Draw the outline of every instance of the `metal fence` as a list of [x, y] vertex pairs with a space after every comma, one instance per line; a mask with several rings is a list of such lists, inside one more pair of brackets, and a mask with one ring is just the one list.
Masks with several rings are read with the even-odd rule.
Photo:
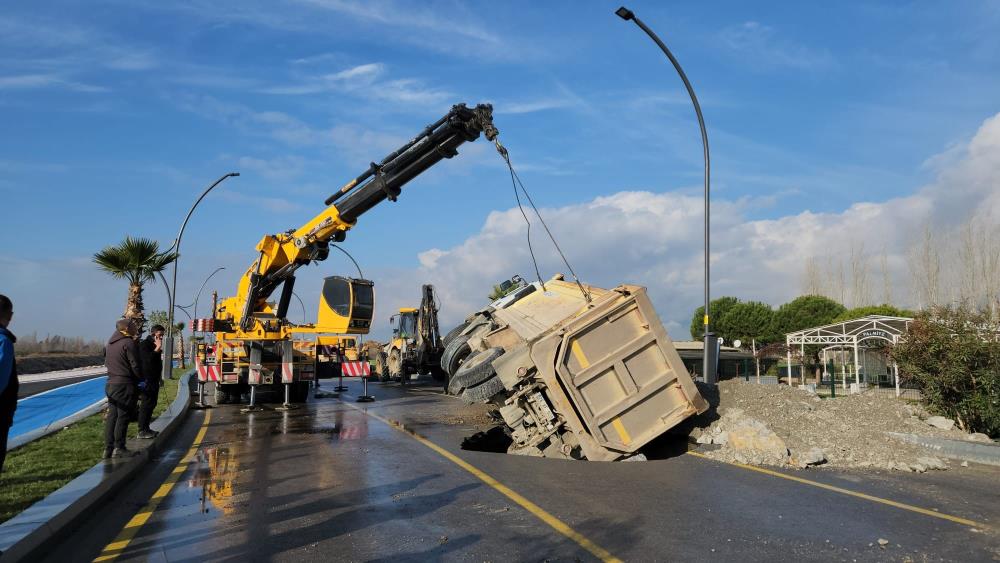
[[[821, 378], [820, 382], [816, 387], [816, 394], [827, 397], [836, 397], [859, 393], [896, 398], [896, 389], [894, 377], [890, 374], [861, 374], [857, 379], [851, 374], [847, 374], [846, 381], [843, 374], [835, 374], [825, 373]], [[920, 400], [922, 397], [918, 388], [912, 383], [901, 378], [899, 389], [899, 398], [907, 400]], [[773, 375], [762, 375], [760, 383], [774, 385], [779, 384], [779, 376]], [[746, 383], [757, 384], [757, 379], [755, 375], [744, 375], [732, 379]], [[793, 370], [793, 384], [799, 386], [803, 380], [797, 370]], [[780, 384], [786, 385], [788, 381], [786, 371], [781, 369]], [[805, 379], [806, 384], [815, 384], [815, 377], [807, 373]], [[834, 388], [831, 390], [831, 377]]]

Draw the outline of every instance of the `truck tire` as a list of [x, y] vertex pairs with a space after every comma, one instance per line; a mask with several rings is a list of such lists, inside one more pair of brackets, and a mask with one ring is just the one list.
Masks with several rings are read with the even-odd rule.
[[446, 346], [441, 359], [441, 367], [449, 376], [453, 376], [464, 359], [469, 356], [471, 352], [471, 348], [468, 343], [469, 335], [462, 335], [455, 338]]
[[447, 388], [447, 394], [457, 396], [461, 395], [462, 391], [463, 391], [463, 387], [457, 383], [454, 379], [450, 379]]
[[465, 321], [447, 333], [442, 340], [445, 347], [469, 325], [469, 321]]
[[477, 385], [466, 389], [462, 394], [462, 399], [469, 403], [476, 403], [474, 402], [486, 403], [496, 395], [505, 389], [503, 383], [497, 375]]
[[478, 385], [486, 381], [497, 374], [491, 363], [501, 356], [504, 352], [503, 348], [495, 347], [477, 353], [470, 356], [464, 361], [452, 377], [452, 381], [462, 388], [470, 388]]

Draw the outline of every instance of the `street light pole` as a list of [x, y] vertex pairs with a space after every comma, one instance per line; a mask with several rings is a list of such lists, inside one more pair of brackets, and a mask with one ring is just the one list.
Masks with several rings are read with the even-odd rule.
[[173, 274], [170, 292], [166, 345], [164, 352], [164, 359], [163, 378], [172, 377], [173, 343], [173, 305], [176, 299], [176, 286], [180, 247], [183, 233], [190, 218], [195, 209], [209, 192], [222, 182], [230, 177], [239, 176], [239, 172], [231, 172], [221, 177], [204, 190], [189, 210], [171, 247], [166, 252], [174, 251], [178, 255], [173, 262]]
[[704, 171], [704, 316], [703, 320], [704, 336], [703, 363], [703, 376], [706, 383], [714, 384], [716, 380], [715, 364], [717, 363], [717, 354], [715, 349], [717, 340], [710, 330], [710, 170], [710, 158], [707, 132], [700, 106], [693, 88], [676, 58], [656, 34], [628, 9], [623, 6], [614, 12], [625, 21], [632, 21], [654, 41], [670, 61], [682, 80], [691, 99], [699, 124], [703, 147]]
[[[225, 269], [225, 267], [219, 267], [211, 273], [204, 281], [196, 296], [194, 303], [194, 318], [198, 318], [197, 316], [198, 300], [199, 302], [200, 295], [208, 281], [218, 272]], [[213, 315], [214, 317], [214, 310]]]

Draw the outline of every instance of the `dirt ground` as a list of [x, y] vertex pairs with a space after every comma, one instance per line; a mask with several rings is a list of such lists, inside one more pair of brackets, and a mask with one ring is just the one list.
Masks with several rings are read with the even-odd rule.
[[719, 460], [766, 465], [827, 465], [831, 467], [912, 471], [947, 468], [958, 464], [934, 457], [927, 449], [889, 437], [888, 431], [962, 440], [985, 440], [984, 435], [972, 436], [955, 427], [949, 430], [933, 427], [926, 420], [931, 416], [919, 405], [889, 397], [866, 394], [849, 395], [831, 399], [823, 399], [810, 392], [782, 385], [760, 385], [731, 380], [719, 383], [717, 395], [703, 388], [703, 392], [716, 408], [695, 420], [692, 434], [700, 443], [719, 445], [706, 454]]

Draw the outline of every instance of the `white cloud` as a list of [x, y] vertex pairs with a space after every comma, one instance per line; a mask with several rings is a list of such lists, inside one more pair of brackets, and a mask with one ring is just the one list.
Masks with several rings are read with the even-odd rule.
[[[871, 253], [884, 245], [896, 284], [894, 296], [906, 295], [906, 254], [926, 224], [945, 234], [974, 215], [985, 224], [1000, 225], [1000, 114], [987, 120], [953, 163], [940, 170], [935, 181], [910, 195], [881, 202], [859, 202], [842, 211], [833, 213], [802, 212], [770, 220], [750, 220], [747, 216], [755, 201], [713, 201], [712, 249], [713, 295], [733, 295], [780, 304], [798, 295], [805, 259], [849, 252], [852, 244], [864, 242]], [[702, 197], [678, 192], [623, 191], [586, 202], [541, 211], [583, 281], [606, 287], [628, 282], [645, 285], [674, 336], [686, 339], [691, 312], [700, 304], [702, 287]], [[490, 213], [480, 231], [453, 248], [428, 250], [418, 255], [419, 267], [380, 281], [380, 296], [388, 298], [390, 308], [404, 303], [419, 283], [434, 283], [446, 305], [442, 312], [444, 325], [451, 325], [482, 304], [491, 286], [515, 273], [529, 278], [533, 271], [525, 242], [525, 224], [517, 208]], [[533, 221], [532, 240], [543, 276], [565, 270], [539, 225]]]
[[23, 74], [19, 75], [0, 76], [0, 90], [32, 89], [47, 88], [53, 87], [88, 93], [99, 93], [109, 91], [105, 87], [69, 80], [57, 74]]
[[833, 56], [826, 50], [814, 49], [777, 36], [776, 31], [771, 27], [755, 21], [747, 21], [740, 25], [728, 27], [719, 33], [720, 42], [733, 53], [746, 58], [750, 64], [762, 68], [789, 68], [803, 70], [823, 70], [835, 67], [837, 63]]
[[328, 93], [352, 95], [366, 100], [384, 101], [399, 104], [415, 106], [439, 106], [452, 98], [452, 94], [446, 90], [426, 86], [423, 80], [416, 78], [406, 78], [384, 79], [386, 69], [383, 63], [367, 63], [346, 68], [337, 72], [304, 77], [297, 82], [291, 84], [261, 88], [262, 93], [278, 95], [304, 95]]
[[241, 171], [246, 170], [253, 172], [272, 180], [285, 181], [291, 180], [301, 175], [305, 165], [305, 159], [298, 156], [290, 155], [268, 159], [264, 159], [247, 156], [240, 157], [237, 162]]

